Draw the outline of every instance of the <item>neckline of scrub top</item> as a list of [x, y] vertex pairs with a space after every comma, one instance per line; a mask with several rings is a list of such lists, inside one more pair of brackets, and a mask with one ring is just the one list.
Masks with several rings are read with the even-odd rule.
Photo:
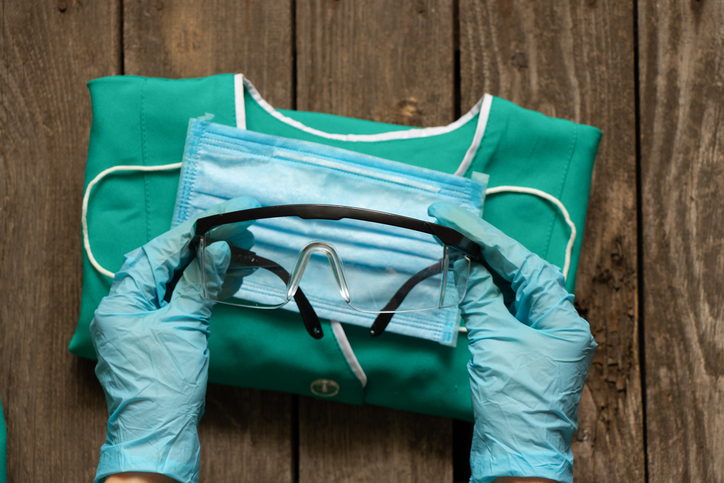
[[234, 85], [236, 126], [245, 130], [247, 125], [245, 99], [245, 89], [256, 104], [275, 119], [295, 129], [317, 137], [344, 142], [375, 142], [407, 140], [438, 136], [454, 132], [466, 125], [477, 117], [477, 122], [472, 141], [454, 175], [464, 175], [471, 163], [481, 143], [487, 124], [493, 97], [489, 94], [485, 94], [468, 112], [455, 121], [445, 126], [441, 126], [421, 128], [410, 126], [387, 124], [337, 116], [342, 119], [366, 122], [391, 128], [393, 130], [371, 134], [342, 134], [326, 132], [309, 126], [284, 114], [270, 105], [260, 94], [251, 82], [241, 74], [234, 74]]

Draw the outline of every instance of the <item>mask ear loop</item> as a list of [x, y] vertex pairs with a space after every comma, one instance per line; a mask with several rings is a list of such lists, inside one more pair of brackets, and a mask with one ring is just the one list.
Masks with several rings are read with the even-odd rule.
[[109, 174], [120, 171], [142, 171], [147, 172], [172, 170], [181, 168], [182, 163], [175, 163], [166, 165], [152, 166], [142, 166], [124, 165], [111, 167], [99, 173], [88, 185], [83, 198], [81, 219], [84, 248], [91, 264], [98, 272], [110, 278], [114, 278], [115, 274], [100, 265], [93, 255], [90, 245], [88, 231], [87, 214], [90, 194], [93, 187], [102, 179]]
[[[564, 265], [562, 271], [565, 280], [566, 279], [570, 268], [570, 263], [573, 247], [577, 233], [575, 225], [571, 219], [569, 213], [561, 201], [547, 193], [538, 189], [514, 186], [498, 186], [500, 187], [488, 188], [486, 191], [486, 196], [507, 192], [528, 194], [540, 197], [554, 204], [562, 214], [566, 223], [570, 229], [570, 234], [565, 253]], [[467, 333], [467, 329], [463, 326], [458, 327], [459, 332]]]
[[498, 187], [490, 188], [486, 190], [486, 196], [499, 193], [506, 192], [520, 193], [534, 195], [546, 199], [555, 205], [560, 211], [564, 217], [566, 223], [570, 229], [570, 236], [566, 247], [564, 265], [562, 271], [565, 280], [566, 279], [570, 268], [570, 261], [573, 247], [577, 233], [576, 228], [570, 217], [569, 213], [561, 201], [549, 194], [538, 189], [513, 186], [500, 186]]
[[[98, 272], [110, 278], [114, 278], [115, 274], [101, 266], [94, 257], [90, 245], [88, 231], [87, 214], [90, 194], [94, 186], [102, 179], [109, 174], [120, 171], [139, 171], [148, 172], [181, 169], [182, 163], [174, 163], [165, 165], [153, 166], [137, 166], [129, 165], [115, 166], [107, 169], [98, 174], [88, 185], [83, 200], [81, 218], [84, 248], [91, 264]], [[577, 233], [576, 228], [570, 217], [569, 213], [561, 201], [549, 194], [538, 189], [513, 186], [501, 186], [486, 189], [486, 196], [506, 192], [528, 194], [540, 197], [554, 204], [564, 216], [564, 220], [570, 229], [570, 236], [566, 247], [564, 265], [562, 272], [564, 279], [567, 279], [572, 251]], [[468, 332], [464, 326], [459, 326], [459, 332]]]

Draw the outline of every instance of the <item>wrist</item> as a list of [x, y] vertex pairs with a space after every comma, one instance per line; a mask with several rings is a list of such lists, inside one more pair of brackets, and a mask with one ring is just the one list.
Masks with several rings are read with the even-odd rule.
[[134, 472], [130, 472], [110, 476], [105, 479], [105, 483], [174, 483], [173, 479], [167, 476], [159, 474]]
[[[485, 378], [471, 376], [471, 386], [475, 423], [471, 454], [472, 482], [490, 483], [501, 477], [527, 477], [552, 480], [563, 483], [573, 483], [573, 456], [569, 445], [577, 426], [577, 411], [578, 399], [575, 392], [564, 386], [544, 387], [545, 378], [536, 379], [513, 370], [516, 358], [493, 361], [482, 360], [475, 352], [470, 365], [471, 375], [485, 374]], [[540, 394], [556, 393], [564, 395], [555, 403], [530, 403], [538, 400]], [[506, 395], [504, 405], [492, 396], [503, 391]], [[505, 388], [496, 385], [505, 380]], [[563, 407], [558, 412], [555, 407]]]
[[529, 477], [503, 477], [495, 479], [495, 483], [558, 483], [554, 480], [545, 478]]
[[[102, 447], [95, 482], [99, 483], [111, 476], [125, 473], [165, 475], [173, 481], [197, 482], [199, 477], [198, 473], [200, 462], [200, 447], [195, 418], [189, 418], [189, 420], [171, 425], [162, 425], [139, 432], [128, 431], [124, 428], [120, 430], [111, 431], [109, 422], [109, 435]], [[181, 431], [171, 431], [167, 428], [180, 425]]]
[[484, 441], [474, 436], [470, 459], [472, 475], [471, 481], [477, 483], [526, 483], [551, 482], [573, 483], [572, 456], [570, 450], [561, 452], [542, 443], [543, 448], [534, 452], [526, 451], [524, 456], [507, 445], [490, 440]]

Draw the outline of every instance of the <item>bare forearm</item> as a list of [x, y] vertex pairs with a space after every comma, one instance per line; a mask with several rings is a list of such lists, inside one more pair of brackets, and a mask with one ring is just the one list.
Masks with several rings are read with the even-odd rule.
[[[114, 475], [107, 478], [105, 483], [173, 483], [172, 479], [162, 475], [146, 473], [124, 473], [122, 474]], [[496, 483], [557, 483], [553, 480], [542, 478], [518, 477], [502, 477], [497, 479], [496, 478]]]
[[548, 479], [544, 478], [528, 477], [500, 477], [495, 480], [495, 483], [558, 483], [553, 480]]
[[174, 483], [174, 480], [164, 475], [152, 473], [129, 472], [127, 473], [123, 473], [110, 476], [106, 478], [105, 483]]

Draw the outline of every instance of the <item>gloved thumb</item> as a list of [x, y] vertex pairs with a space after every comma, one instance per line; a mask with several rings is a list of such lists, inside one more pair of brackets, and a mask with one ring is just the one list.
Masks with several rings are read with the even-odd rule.
[[466, 294], [459, 306], [468, 332], [468, 338], [471, 343], [482, 337], [487, 333], [498, 330], [502, 326], [508, 326], [519, 323], [510, 313], [505, 304], [503, 295], [500, 289], [494, 282], [491, 273], [483, 266], [479, 264], [473, 264], [470, 269]]
[[174, 311], [179, 311], [185, 314], [207, 319], [211, 316], [211, 311], [223, 284], [223, 281], [231, 259], [231, 253], [229, 245], [224, 242], [217, 242], [205, 248], [202, 258], [197, 258], [187, 267], [173, 294], [170, 305]]
[[526, 249], [523, 245], [507, 236], [502, 232], [473, 213], [449, 202], [438, 202], [431, 205], [428, 209], [428, 214], [437, 219], [438, 223], [454, 229], [477, 243], [482, 248], [482, 254], [491, 268], [503, 277], [506, 281], [515, 283], [517, 279], [526, 278], [532, 260], [537, 262], [537, 257], [531, 258], [532, 253]]

